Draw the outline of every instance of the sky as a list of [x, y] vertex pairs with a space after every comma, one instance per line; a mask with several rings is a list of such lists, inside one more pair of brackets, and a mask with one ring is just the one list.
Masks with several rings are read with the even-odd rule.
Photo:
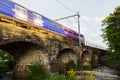
[[[102, 20], [111, 13], [112, 13], [117, 6], [120, 5], [120, 0], [10, 0], [17, 3], [31, 10], [41, 14], [53, 20], [61, 18], [66, 16], [75, 15], [78, 11], [80, 15], [80, 32], [85, 36], [85, 40], [91, 44], [91, 45], [95, 44], [100, 46], [107, 47], [107, 46], [104, 41], [102, 37], [101, 36], [102, 32], [101, 29], [105, 27], [100, 25], [102, 25]], [[58, 22], [67, 26], [77, 31], [78, 31], [77, 21], [77, 17], [72, 18], [66, 19], [58, 21]]]

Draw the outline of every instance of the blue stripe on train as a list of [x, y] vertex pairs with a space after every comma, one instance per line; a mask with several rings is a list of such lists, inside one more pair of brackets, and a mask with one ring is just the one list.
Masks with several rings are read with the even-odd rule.
[[13, 3], [7, 0], [1, 0], [0, 3], [0, 14], [2, 14], [12, 17], [14, 16], [15, 12], [13, 11], [14, 5]]

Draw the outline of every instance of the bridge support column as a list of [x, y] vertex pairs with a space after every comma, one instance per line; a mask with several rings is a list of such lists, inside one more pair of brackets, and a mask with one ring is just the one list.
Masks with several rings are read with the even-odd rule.
[[100, 64], [100, 50], [94, 50], [93, 48], [92, 60], [92, 64], [93, 68], [99, 66]]

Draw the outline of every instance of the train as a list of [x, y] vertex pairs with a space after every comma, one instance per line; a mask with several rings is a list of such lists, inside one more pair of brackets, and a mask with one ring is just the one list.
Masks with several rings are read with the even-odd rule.
[[[0, 14], [14, 18], [28, 22], [33, 23], [31, 24], [37, 25], [38, 28], [41, 27], [49, 30], [60, 34], [77, 40], [79, 39], [79, 36], [77, 32], [72, 29], [69, 28], [50, 19], [36, 12], [30, 10], [12, 1], [8, 0], [0, 0]], [[83, 43], [85, 39], [83, 34], [80, 34], [80, 38], [82, 41]]]

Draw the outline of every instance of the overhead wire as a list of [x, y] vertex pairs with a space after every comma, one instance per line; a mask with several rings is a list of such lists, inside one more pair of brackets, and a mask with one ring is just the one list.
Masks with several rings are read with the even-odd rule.
[[[91, 26], [80, 14], [80, 16], [84, 21], [87, 25], [91, 27], [90, 28], [88, 27], [88, 28], [96, 33], [99, 33], [93, 28], [92, 24]], [[61, 2], [62, 1], [57, 0], [56, 1], [67, 9], [73, 13], [75, 13], [75, 11], [70, 8]], [[73, 19], [78, 20], [76, 18]], [[87, 42], [89, 42], [88, 40]], [[98, 46], [97, 44], [96, 46]]]
[[73, 13], [76, 12], [70, 8], [61, 2], [62, 1], [57, 0], [56, 1], [67, 9]]
[[[77, 13], [75, 11], [64, 4], [60, 1], [58, 0], [56, 0], [57, 2], [67, 9], [74, 14]], [[73, 18], [77, 20], [75, 17]]]
[[93, 31], [97, 33], [99, 33], [93, 28], [94, 27], [90, 24], [81, 16], [81, 18], [89, 27], [88, 28]]
[[[61, 2], [62, 1], [57, 0], [56, 1], [62, 5], [67, 9], [73, 13], [75, 13], [75, 11], [70, 8]], [[93, 27], [83, 18], [82, 18], [81, 14], [80, 16], [86, 23], [88, 25], [91, 27]], [[75, 20], [77, 20], [76, 17]], [[93, 30], [95, 31], [94, 28]], [[91, 29], [91, 28], [90, 27], [90, 29]]]
[[[62, 1], [57, 0], [56, 1], [62, 5], [67, 9], [73, 13], [75, 13], [75, 11], [70, 8], [61, 2]], [[92, 27], [94, 26], [90, 25], [81, 15], [79, 16], [83, 19], [81, 20], [85, 20], [83, 21], [89, 26], [91, 27], [89, 29], [93, 31], [93, 29], [96, 33], [97, 31]], [[75, 19], [77, 20], [76, 17]]]

